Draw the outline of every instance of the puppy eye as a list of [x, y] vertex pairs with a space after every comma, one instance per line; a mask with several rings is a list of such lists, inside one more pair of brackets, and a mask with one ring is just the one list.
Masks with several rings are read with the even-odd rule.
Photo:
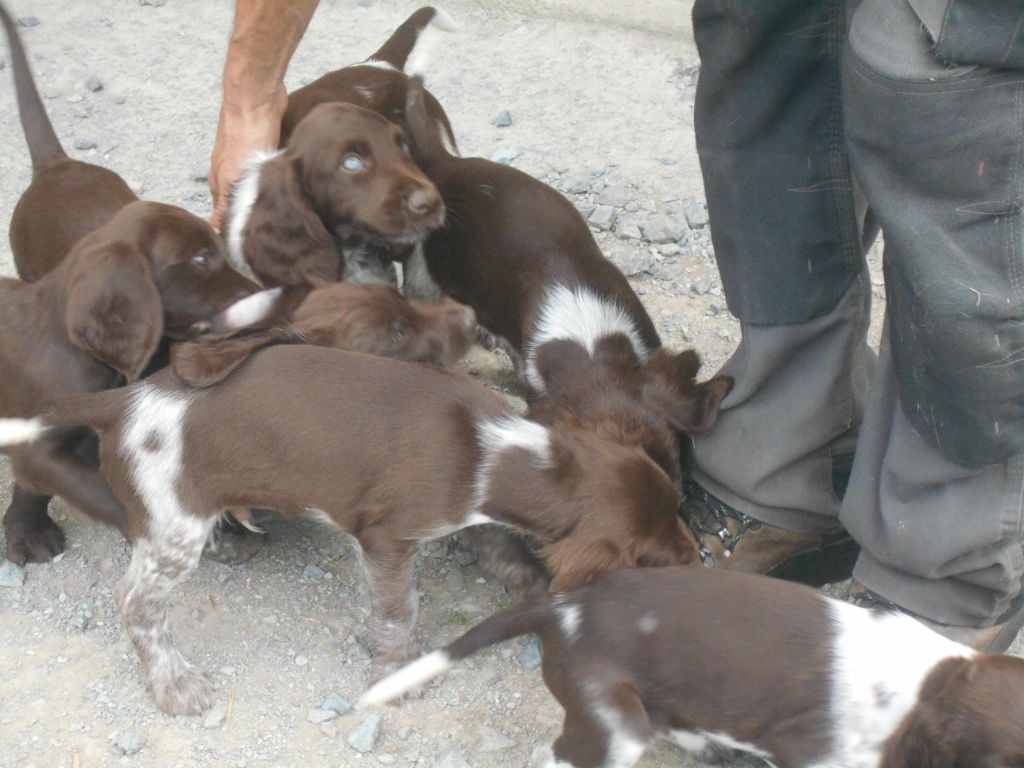
[[365, 164], [357, 154], [349, 153], [343, 157], [341, 164], [342, 169], [349, 172], [355, 172], [365, 169]]
[[211, 256], [208, 251], [200, 251], [193, 256], [191, 262], [199, 266], [207, 266], [211, 260]]
[[410, 149], [409, 144], [405, 141], [401, 141], [399, 144], [400, 149], [407, 155], [410, 154]]

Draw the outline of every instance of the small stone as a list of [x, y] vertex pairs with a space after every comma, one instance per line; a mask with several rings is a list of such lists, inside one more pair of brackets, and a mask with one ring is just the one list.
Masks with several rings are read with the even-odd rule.
[[113, 97], [114, 102], [119, 105], [125, 104], [126, 98], [123, 94], [118, 94]]
[[20, 588], [24, 583], [26, 576], [26, 572], [24, 567], [13, 563], [5, 559], [3, 563], [0, 567], [0, 587]]
[[588, 194], [591, 190], [591, 186], [587, 181], [577, 178], [571, 178], [566, 180], [566, 184], [565, 189], [568, 194]]
[[37, 17], [33, 16], [25, 16], [17, 19], [17, 24], [22, 27], [34, 27], [39, 25], [40, 21]]
[[219, 669], [220, 673], [226, 676], [230, 677], [235, 675], [236, 671], [233, 667], [229, 666], [224, 666]]
[[674, 157], [669, 156], [661, 157], [661, 162], [663, 165], [670, 166], [675, 165], [677, 161]]
[[66, 102], [74, 104], [82, 102], [83, 98], [80, 94], [72, 94], [65, 99]]
[[501, 751], [513, 747], [516, 743], [496, 730], [486, 725], [480, 725], [477, 730], [478, 740], [477, 750], [483, 753], [487, 753]]
[[505, 165], [511, 165], [514, 160], [519, 156], [519, 152], [511, 148], [503, 147], [498, 149], [490, 156], [490, 161]]
[[681, 251], [681, 247], [676, 243], [670, 243], [666, 244], [658, 245], [658, 252], [667, 257], [678, 255]]
[[356, 4], [357, 7], [366, 8], [370, 7], [371, 3], [371, 0], [357, 0]]
[[700, 229], [708, 225], [709, 221], [706, 204], [704, 201], [698, 201], [687, 205], [684, 209], [684, 214], [688, 224], [691, 229]]
[[330, 697], [321, 702], [319, 709], [327, 711], [331, 711], [337, 714], [345, 714], [353, 709], [350, 702], [340, 697]]
[[640, 251], [630, 254], [622, 263], [622, 271], [628, 277], [634, 276], [647, 273], [648, 274], [653, 273], [656, 263], [653, 257], [647, 251]]
[[638, 240], [643, 236], [641, 231], [633, 220], [620, 218], [617, 222], [615, 229], [620, 238], [628, 240]]
[[495, 118], [493, 122], [494, 125], [500, 128], [512, 126], [512, 117], [509, 111], [506, 110], [499, 113]]
[[654, 214], [641, 227], [645, 238], [653, 243], [658, 244], [674, 242], [680, 239], [685, 231], [685, 226], [681, 220], [665, 214]]
[[364, 661], [371, 658], [371, 653], [364, 645], [355, 639], [346, 651], [346, 659], [350, 662]]
[[710, 289], [710, 284], [705, 278], [699, 278], [691, 285], [691, 291], [697, 295], [706, 295]]
[[204, 728], [209, 729], [219, 728], [225, 721], [226, 717], [226, 706], [223, 704], [219, 704], [211, 709], [204, 719], [203, 724]]
[[334, 719], [338, 716], [337, 712], [329, 710], [315, 709], [309, 712], [306, 719], [311, 723], [319, 725]]
[[262, 622], [269, 625], [276, 625], [278, 622], [278, 618], [276, 614], [271, 613], [263, 616], [262, 618]]
[[307, 564], [303, 571], [303, 575], [307, 578], [315, 580], [322, 580], [326, 574], [326, 572], [314, 564]]
[[294, 660], [295, 664], [300, 667], [303, 667], [309, 665], [309, 660], [306, 656], [302, 655], [297, 655]]
[[434, 764], [434, 768], [472, 768], [458, 749], [450, 749], [441, 755]]
[[365, 753], [372, 751], [376, 744], [379, 734], [382, 716], [378, 713], [372, 714], [358, 726], [349, 732], [347, 736], [347, 742], [356, 752]]
[[377, 756], [378, 763], [385, 765], [392, 765], [396, 763], [396, 759], [392, 754], [384, 753]]
[[102, 90], [104, 86], [101, 80], [94, 74], [89, 76], [85, 82], [85, 85], [88, 90], [92, 92], [97, 92]]
[[132, 731], [122, 731], [117, 733], [115, 740], [115, 747], [122, 755], [133, 755], [139, 752], [142, 748], [144, 743], [140, 735]]
[[139, 0], [139, 4], [143, 6], [160, 7], [164, 5], [168, 0]]
[[618, 207], [624, 206], [630, 200], [630, 192], [627, 186], [620, 184], [613, 184], [606, 187], [597, 197], [597, 202], [602, 205], [610, 205]]
[[616, 212], [614, 207], [609, 205], [598, 205], [591, 214], [588, 219], [588, 223], [603, 231], [610, 230], [616, 219]]
[[538, 639], [531, 637], [526, 642], [523, 648], [517, 656], [518, 660], [523, 667], [530, 670], [534, 670], [539, 668], [541, 664], [541, 654]]

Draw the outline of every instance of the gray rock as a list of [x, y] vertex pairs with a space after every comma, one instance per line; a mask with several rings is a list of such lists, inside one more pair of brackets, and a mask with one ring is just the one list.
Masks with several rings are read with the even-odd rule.
[[703, 278], [696, 279], [691, 287], [691, 292], [692, 292], [698, 295], [706, 295], [710, 289], [710, 285], [709, 281]]
[[541, 664], [541, 654], [538, 640], [532, 636], [526, 642], [523, 648], [519, 653], [517, 657], [521, 665], [525, 668], [530, 670], [534, 670], [539, 668]]
[[225, 722], [226, 716], [226, 705], [222, 703], [210, 710], [204, 719], [203, 723], [203, 727], [207, 729], [212, 729], [219, 728]]
[[493, 124], [497, 127], [508, 127], [512, 125], [512, 117], [510, 112], [506, 110], [499, 113], [494, 119]]
[[26, 576], [25, 568], [6, 560], [0, 566], [0, 587], [20, 588], [24, 583]]
[[635, 222], [629, 218], [619, 218], [614, 229], [620, 238], [628, 240], [639, 240], [642, 236], [642, 232]]
[[480, 725], [477, 730], [478, 740], [477, 748], [479, 752], [486, 753], [501, 751], [513, 747], [516, 743], [496, 730], [486, 725]]
[[92, 92], [97, 92], [102, 90], [104, 86], [101, 80], [94, 74], [89, 76], [85, 82], [85, 85], [88, 90]]
[[87, 150], [96, 148], [97, 144], [93, 139], [85, 137], [75, 137], [73, 144], [74, 148], [78, 150]]
[[597, 200], [598, 204], [620, 207], [624, 206], [630, 200], [630, 192], [627, 186], [622, 184], [613, 184], [608, 186], [598, 195]]
[[307, 715], [307, 721], [314, 724], [322, 724], [334, 719], [338, 716], [338, 713], [334, 711], [321, 709], [313, 709]]
[[33, 16], [25, 16], [17, 19], [17, 24], [22, 27], [34, 27], [39, 25], [40, 21], [37, 17]]
[[357, 640], [354, 640], [346, 651], [346, 659], [350, 662], [366, 661], [371, 658], [371, 653], [362, 643]]
[[623, 273], [628, 277], [634, 276], [646, 273], [653, 274], [657, 265], [657, 263], [650, 253], [645, 251], [640, 251], [629, 254], [622, 262], [621, 265]]
[[115, 741], [115, 747], [122, 755], [132, 755], [136, 754], [143, 748], [144, 744], [142, 737], [134, 731], [121, 731], [116, 734]]
[[443, 753], [434, 763], [434, 768], [472, 768], [466, 760], [458, 749], [453, 748]]
[[577, 178], [566, 179], [565, 191], [570, 194], [585, 194], [591, 192], [591, 186], [587, 181]]
[[166, 4], [167, 0], [139, 0], [139, 4], [143, 6], [160, 7]]
[[497, 163], [507, 165], [511, 165], [514, 160], [519, 156], [519, 152], [513, 148], [503, 147], [498, 149], [491, 155], [490, 160]]
[[374, 713], [359, 725], [348, 733], [347, 738], [348, 743], [356, 752], [365, 753], [372, 751], [375, 746], [379, 735], [382, 716], [378, 713]]
[[309, 660], [306, 656], [302, 655], [297, 655], [294, 660], [295, 664], [300, 667], [304, 667], [309, 664]]
[[687, 205], [684, 209], [684, 214], [690, 228], [695, 229], [700, 229], [708, 225], [709, 221], [706, 204], [704, 201], [698, 201]]
[[330, 697], [321, 702], [319, 709], [334, 712], [338, 714], [344, 714], [352, 710], [352, 704], [343, 698], [339, 697]]
[[666, 243], [668, 244], [663, 244], [658, 247], [658, 251], [664, 256], [669, 257], [677, 255], [682, 251], [681, 247], [676, 243]]
[[681, 238], [685, 230], [685, 225], [680, 219], [664, 214], [654, 214], [641, 227], [645, 238], [654, 244], [660, 244], [674, 242]]
[[326, 572], [314, 564], [307, 564], [303, 571], [303, 575], [308, 578], [316, 580], [321, 580], [326, 576]]
[[598, 205], [588, 218], [588, 223], [603, 231], [609, 230], [613, 225], [617, 215], [614, 207], [609, 205]]

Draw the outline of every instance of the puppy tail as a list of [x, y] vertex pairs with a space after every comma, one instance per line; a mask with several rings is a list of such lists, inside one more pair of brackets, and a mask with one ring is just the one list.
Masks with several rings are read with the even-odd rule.
[[33, 442], [49, 429], [38, 416], [30, 419], [16, 418], [6, 418], [0, 419], [0, 447], [14, 446]]
[[428, 6], [415, 11], [367, 61], [383, 62], [409, 74], [422, 74], [425, 70], [432, 51], [436, 46], [440, 37], [439, 32], [448, 32], [458, 30], [457, 24], [445, 11]]
[[422, 166], [429, 174], [429, 166], [435, 162], [454, 156], [444, 142], [443, 126], [434, 121], [427, 104], [428, 95], [424, 87], [422, 78], [415, 76], [409, 79], [406, 93], [405, 110], [405, 125], [408, 137], [410, 138], [414, 160]]
[[57, 162], [67, 157], [51, 124], [33, 79], [25, 51], [13, 19], [5, 7], [0, 3], [0, 17], [6, 33], [10, 49], [12, 70], [14, 78], [20, 119], [29, 150], [34, 173], [36, 174]]
[[48, 431], [55, 428], [88, 426], [101, 431], [114, 422], [122, 412], [125, 396], [133, 387], [125, 387], [117, 389], [78, 394], [50, 402], [42, 407], [40, 415], [30, 418], [0, 418], [0, 448], [22, 445], [36, 441]]
[[486, 619], [443, 648], [426, 655], [377, 682], [357, 701], [357, 707], [365, 707], [389, 702], [417, 688], [448, 671], [456, 663], [486, 647], [525, 634], [542, 630], [549, 620], [550, 596], [546, 594], [533, 597]]

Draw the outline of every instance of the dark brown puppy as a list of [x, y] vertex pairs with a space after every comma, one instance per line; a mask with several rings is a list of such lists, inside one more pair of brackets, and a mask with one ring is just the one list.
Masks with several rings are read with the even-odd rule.
[[[284, 147], [297, 125], [318, 104], [337, 101], [350, 103], [376, 112], [398, 124], [403, 122], [409, 74], [424, 74], [429, 52], [441, 34], [455, 30], [457, 25], [445, 12], [431, 7], [423, 7], [414, 12], [377, 51], [360, 64], [351, 65], [327, 74], [288, 95], [288, 106], [282, 122], [280, 147]], [[453, 130], [443, 108], [434, 96], [425, 91], [426, 107], [441, 140], [457, 153]]]
[[[128, 204], [108, 223], [80, 240], [67, 258], [34, 284], [8, 279], [0, 282], [0, 417], [26, 416], [36, 412], [42, 402], [72, 393], [101, 390], [137, 380], [151, 358], [164, 331], [184, 338], [239, 296], [232, 280], [206, 280], [199, 277], [220, 272], [225, 260], [222, 243], [205, 222], [178, 208], [139, 201]], [[88, 431], [79, 429], [54, 432], [39, 443], [12, 451], [11, 464], [15, 480], [13, 499], [4, 518], [7, 558], [16, 564], [47, 561], [64, 549], [64, 534], [46, 513], [50, 498], [57, 494], [92, 517], [125, 530], [124, 513], [99, 474], [94, 455], [90, 458]], [[207, 294], [176, 292], [175, 285], [202, 285]], [[180, 282], [161, 286], [160, 279], [169, 275], [180, 275]]]
[[545, 765], [551, 768], [630, 768], [659, 736], [695, 754], [735, 749], [758, 756], [781, 768], [935, 768], [946, 767], [1009, 768], [1024, 765], [1024, 660], [1004, 655], [985, 656], [943, 638], [899, 612], [876, 613], [831, 599], [806, 587], [757, 576], [695, 568], [617, 570], [576, 591], [530, 599], [486, 620], [455, 641], [381, 681], [364, 695], [361, 705], [389, 701], [449, 669], [452, 664], [492, 644], [527, 633], [538, 633], [543, 648], [543, 680], [565, 710], [565, 724]]
[[[691, 563], [698, 557], [694, 538], [677, 517], [680, 494], [642, 450], [607, 442], [588, 430], [553, 430], [514, 415], [499, 394], [440, 368], [309, 346], [285, 346], [262, 350], [217, 386], [194, 391], [165, 370], [130, 388], [68, 398], [51, 405], [40, 419], [0, 421], [0, 446], [48, 435], [51, 429], [88, 425], [100, 434], [103, 473], [126, 509], [134, 559], [115, 592], [130, 635], [136, 645], [158, 704], [169, 713], [195, 713], [210, 705], [210, 684], [176, 651], [166, 623], [166, 606], [174, 585], [195, 568], [207, 536], [221, 510], [232, 507], [268, 507], [283, 513], [313, 516], [349, 532], [359, 545], [372, 603], [368, 632], [375, 649], [375, 676], [409, 655], [418, 605], [412, 576], [418, 543], [485, 522], [498, 522], [536, 536], [559, 589], [583, 584], [602, 571], [621, 566]], [[242, 448], [256, 443], [272, 450]]]
[[314, 108], [294, 130], [284, 151], [256, 155], [234, 189], [226, 218], [226, 235], [232, 258], [240, 268], [247, 267], [266, 287], [316, 285], [343, 280], [354, 282], [393, 282], [393, 250], [410, 248], [443, 222], [444, 205], [434, 185], [421, 172], [410, 158], [402, 129], [374, 112], [345, 103], [328, 103]]
[[[286, 317], [275, 316], [269, 327], [250, 327], [244, 306], [229, 308], [224, 322], [244, 326], [224, 333], [209, 335], [178, 344], [172, 350], [172, 368], [177, 378], [195, 387], [205, 387], [220, 381], [258, 349], [278, 344], [303, 343], [381, 356], [404, 361], [430, 363], [448, 368], [463, 357], [478, 335], [474, 311], [450, 299], [430, 301], [405, 298], [393, 286], [338, 283], [311, 290]], [[244, 305], [259, 300], [261, 295], [257, 294], [239, 303]]]
[[[555, 190], [519, 170], [479, 158], [456, 158], [438, 141], [416, 77], [410, 87], [405, 119], [416, 159], [441, 192], [448, 210], [445, 226], [431, 234], [405, 266], [405, 292], [414, 295], [435, 295], [442, 292], [474, 308], [481, 326], [506, 339], [518, 356], [530, 390], [531, 417], [550, 425], [570, 417], [586, 423], [614, 424], [623, 444], [640, 444], [679, 486], [690, 459], [691, 435], [708, 430], [715, 422], [721, 401], [731, 388], [732, 378], [720, 376], [698, 385], [695, 380], [700, 360], [692, 351], [677, 353], [660, 350], [660, 339], [648, 314], [623, 274], [602, 254], [578, 209]], [[484, 564], [516, 592], [530, 591], [544, 582], [522, 542], [500, 531], [472, 533]], [[683, 410], [674, 406], [681, 398], [689, 403]]]

